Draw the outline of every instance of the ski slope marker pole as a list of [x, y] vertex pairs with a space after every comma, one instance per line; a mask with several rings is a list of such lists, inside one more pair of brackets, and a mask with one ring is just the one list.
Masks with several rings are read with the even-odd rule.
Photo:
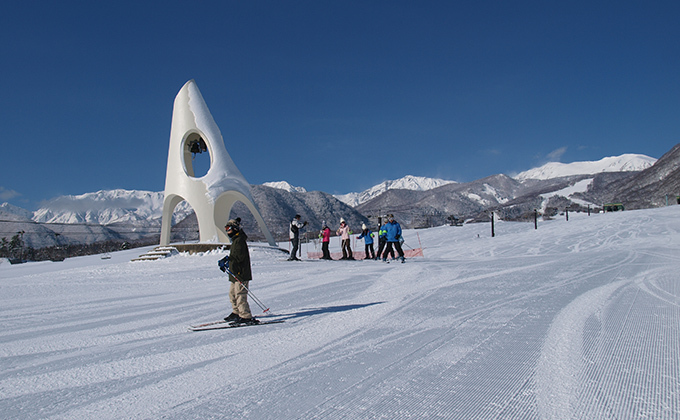
[[262, 309], [264, 314], [265, 313], [267, 312], [271, 309], [267, 307], [256, 297], [244, 283], [244, 282], [239, 279], [236, 275], [227, 268], [226, 272], [231, 275], [246, 289], [248, 293], [256, 304]]

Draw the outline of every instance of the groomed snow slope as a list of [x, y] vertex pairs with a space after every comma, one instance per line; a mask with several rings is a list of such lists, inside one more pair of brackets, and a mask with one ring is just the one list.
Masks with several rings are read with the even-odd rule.
[[253, 291], [275, 314], [262, 319], [286, 319], [284, 324], [189, 333], [186, 326], [227, 316], [227, 282], [215, 263], [224, 254], [182, 255], [155, 262], [128, 262], [141, 251], [115, 253], [110, 261], [94, 257], [75, 258], [59, 263], [0, 264], [0, 417], [4, 419], [119, 419], [123, 418], [204, 419], [371, 419], [376, 418], [519, 419], [680, 418], [680, 211], [679, 207], [595, 215], [571, 214], [568, 222], [562, 219], [531, 224], [497, 222], [495, 238], [491, 238], [488, 223], [405, 232], [407, 247], [425, 246], [425, 257], [408, 260], [406, 264], [365, 261], [285, 261], [285, 254], [252, 244]]

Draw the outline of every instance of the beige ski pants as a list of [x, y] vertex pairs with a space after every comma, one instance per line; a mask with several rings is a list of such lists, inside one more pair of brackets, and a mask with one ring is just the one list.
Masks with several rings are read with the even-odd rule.
[[231, 283], [229, 293], [229, 298], [232, 305], [232, 312], [238, 314], [242, 318], [248, 319], [252, 318], [252, 316], [249, 305], [247, 299], [247, 289], [249, 282], [247, 281], [243, 282], [244, 286], [240, 282], [236, 281]]

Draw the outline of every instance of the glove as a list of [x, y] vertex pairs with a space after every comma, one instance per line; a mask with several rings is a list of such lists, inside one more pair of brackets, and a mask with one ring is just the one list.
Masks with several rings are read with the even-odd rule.
[[229, 257], [227, 256], [218, 261], [218, 265], [220, 269], [222, 272], [226, 272], [228, 270], [229, 266]]
[[400, 236], [398, 233], [396, 236], [395, 234], [395, 239], [399, 239], [400, 237]]

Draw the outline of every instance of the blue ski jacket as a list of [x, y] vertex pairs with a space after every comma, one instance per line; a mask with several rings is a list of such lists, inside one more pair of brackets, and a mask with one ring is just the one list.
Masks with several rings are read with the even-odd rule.
[[400, 224], [394, 220], [385, 224], [383, 228], [386, 232], [386, 236], [387, 242], [398, 242], [402, 234], [402, 230]]
[[370, 229], [369, 229], [362, 231], [362, 232], [360, 236], [356, 239], [360, 239], [364, 238], [365, 242], [366, 245], [373, 244], [374, 240], [373, 239], [373, 234]]

